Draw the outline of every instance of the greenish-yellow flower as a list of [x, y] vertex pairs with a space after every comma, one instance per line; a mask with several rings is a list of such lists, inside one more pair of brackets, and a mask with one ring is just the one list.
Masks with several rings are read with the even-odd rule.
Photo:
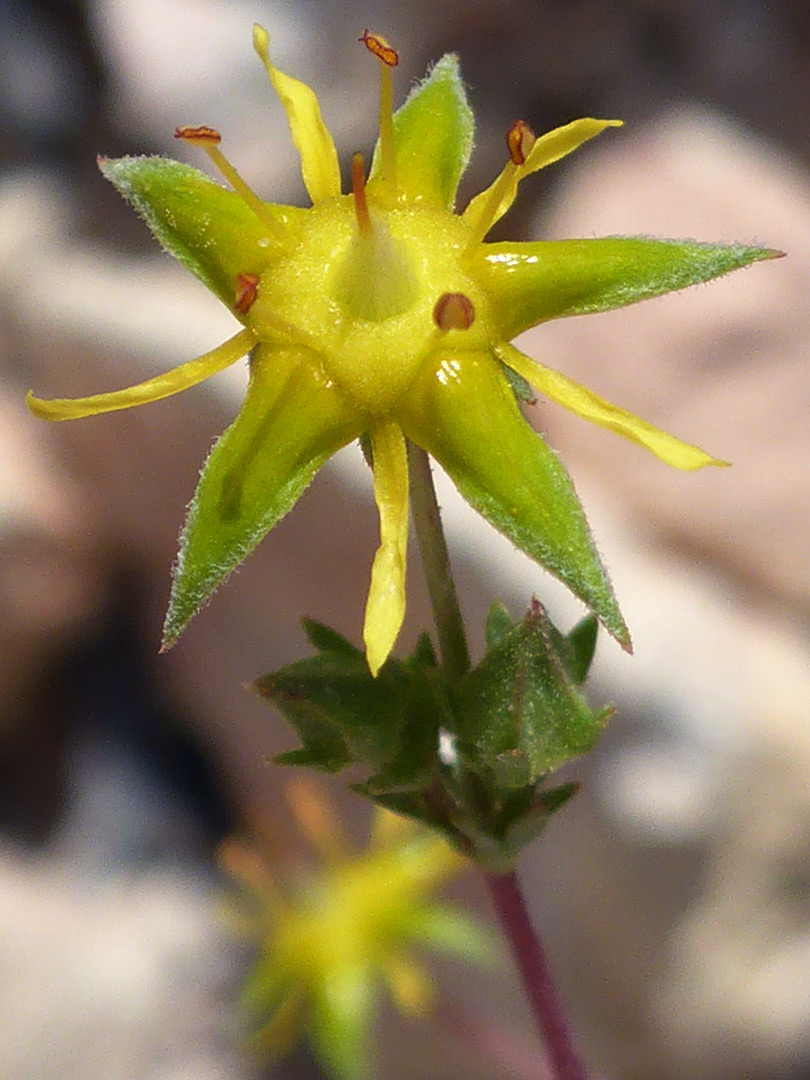
[[644, 446], [678, 469], [725, 463], [660, 431], [521, 353], [508, 342], [521, 331], [546, 319], [615, 308], [713, 277], [775, 253], [758, 248], [630, 238], [487, 244], [485, 235], [513, 204], [520, 180], [558, 160], [618, 121], [581, 119], [537, 138], [521, 120], [508, 131], [505, 169], [460, 215], [455, 212], [455, 193], [472, 146], [473, 120], [454, 55], [443, 57], [394, 113], [392, 74], [398, 55], [384, 39], [366, 32], [361, 39], [381, 64], [380, 135], [367, 181], [362, 157], [355, 155], [350, 193], [343, 193], [336, 149], [312, 89], [271, 65], [266, 31], [256, 25], [253, 42], [287, 115], [312, 206], [305, 210], [264, 202], [248, 187], [219, 149], [220, 133], [206, 127], [177, 129], [178, 138], [201, 145], [233, 189], [224, 189], [193, 168], [160, 157], [100, 161], [102, 171], [139, 210], [159, 240], [230, 308], [243, 326], [230, 340], [202, 357], [130, 389], [71, 401], [28, 398], [34, 414], [54, 421], [124, 408], [174, 394], [250, 354], [250, 381], [244, 406], [208, 458], [182, 536], [163, 643], [170, 645], [215, 588], [294, 504], [321, 465], [347, 442], [367, 435], [382, 535], [372, 570], [364, 632], [369, 667], [376, 673], [390, 653], [404, 618], [408, 507], [407, 438], [425, 449], [446, 469], [466, 499], [513, 542], [567, 584], [626, 648], [630, 639], [569, 477], [557, 457], [521, 416], [507, 373], [516, 373], [543, 394]]

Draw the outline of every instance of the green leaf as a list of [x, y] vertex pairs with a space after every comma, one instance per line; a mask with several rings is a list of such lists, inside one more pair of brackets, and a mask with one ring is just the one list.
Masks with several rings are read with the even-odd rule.
[[455, 698], [458, 750], [470, 769], [490, 779], [496, 788], [517, 789], [531, 786], [546, 774], [591, 749], [612, 709], [594, 713], [579, 693], [556, 646], [558, 636], [540, 604], [534, 601], [529, 612], [460, 684]]
[[[274, 248], [268, 245], [268, 229], [238, 194], [218, 185], [205, 174], [190, 166], [163, 157], [126, 157], [119, 159], [99, 159], [99, 167], [104, 175], [141, 215], [162, 246], [192, 272], [231, 309], [234, 304], [238, 275], [245, 273], [260, 275], [272, 263]], [[282, 223], [297, 211], [267, 204], [267, 211]]]
[[582, 685], [586, 679], [595, 653], [598, 635], [598, 623], [595, 617], [587, 616], [574, 626], [567, 636], [567, 641], [570, 647], [570, 656], [566, 662], [566, 666], [572, 678], [577, 685]]
[[508, 340], [532, 326], [552, 318], [603, 311], [618, 308], [705, 281], [762, 260], [779, 257], [782, 253], [769, 249], [743, 245], [719, 245], [690, 241], [610, 237], [541, 242], [483, 244], [475, 258], [475, 270], [490, 298], [501, 336]]
[[301, 623], [308, 640], [319, 653], [328, 653], [350, 660], [362, 659], [363, 653], [347, 639], [335, 630], [307, 617], [303, 617]]
[[[397, 190], [409, 200], [418, 200], [424, 204], [452, 209], [460, 179], [468, 163], [473, 141], [474, 117], [467, 100], [457, 56], [447, 53], [432, 69], [425, 80], [415, 87], [393, 118], [394, 130]], [[379, 171], [380, 154], [378, 143], [372, 165], [370, 187]]]
[[[611, 634], [627, 649], [630, 639], [605, 571], [596, 552], [579, 499], [566, 472], [556, 455], [521, 415], [505, 376], [489, 354], [440, 350], [434, 364], [425, 364], [401, 407], [399, 418], [406, 435], [429, 452], [445, 469], [468, 502], [520, 548], [566, 584], [597, 615]], [[454, 378], [437, 378], [437, 368], [449, 363], [453, 364]]]
[[321, 374], [308, 356], [293, 349], [276, 350], [260, 344], [254, 351], [246, 400], [236, 420], [217, 442], [205, 465], [183, 532], [164, 632], [164, 649], [172, 645], [187, 623], [216, 588], [296, 502], [323, 462], [362, 431], [365, 421], [339, 390]]
[[579, 789], [577, 782], [570, 782], [547, 790], [538, 792], [532, 806], [520, 814], [515, 816], [509, 823], [504, 832], [503, 853], [514, 862], [524, 848], [542, 834], [553, 814], [563, 806]]
[[258, 680], [256, 687], [261, 695], [273, 703], [297, 731], [303, 742], [302, 750], [283, 755], [278, 760], [285, 764], [311, 764], [331, 771], [356, 761], [362, 761], [377, 765], [394, 757], [399, 746], [399, 733], [404, 722], [395, 685], [400, 681], [392, 663], [382, 670], [377, 680], [371, 676], [363, 655], [358, 651], [354, 657], [328, 652], [300, 660]]
[[495, 600], [491, 606], [488, 613], [485, 626], [485, 638], [488, 651], [495, 648], [512, 629], [514, 624], [508, 611], [501, 601]]
[[404, 661], [390, 658], [375, 678], [371, 675], [364, 654], [328, 628], [307, 621], [306, 630], [319, 652], [317, 656], [305, 658], [259, 679], [256, 685], [259, 694], [274, 704], [296, 730], [302, 741], [302, 748], [282, 755], [275, 760], [286, 765], [307, 765], [333, 772], [350, 764], [366, 765], [375, 771], [367, 781], [356, 788], [369, 795], [413, 789], [425, 783], [435, 765], [439, 724], [446, 718], [442, 679], [435, 666], [435, 655], [425, 634], [412, 657]]

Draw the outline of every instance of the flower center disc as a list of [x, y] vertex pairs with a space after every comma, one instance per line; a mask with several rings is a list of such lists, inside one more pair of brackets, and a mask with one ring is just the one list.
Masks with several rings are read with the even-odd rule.
[[[321, 203], [309, 210], [286, 254], [264, 274], [247, 322], [262, 341], [301, 344], [317, 353], [328, 376], [371, 414], [389, 413], [414, 380], [426, 358], [438, 348], [483, 349], [492, 342], [484, 295], [468, 272], [463, 255], [469, 243], [469, 229], [457, 218], [443, 210], [411, 204], [384, 211], [369, 200], [370, 232], [358, 230], [352, 198], [347, 196]], [[434, 318], [435, 305], [443, 293], [468, 296], [477, 316], [471, 328], [440, 330]]]

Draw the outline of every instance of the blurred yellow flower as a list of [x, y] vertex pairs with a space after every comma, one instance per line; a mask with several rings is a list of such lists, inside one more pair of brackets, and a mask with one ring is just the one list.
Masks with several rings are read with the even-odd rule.
[[433, 980], [414, 950], [431, 949], [479, 961], [490, 956], [490, 942], [484, 931], [462, 911], [429, 898], [436, 887], [465, 868], [466, 861], [435, 834], [386, 810], [376, 809], [368, 845], [361, 851], [352, 851], [337, 826], [334, 812], [314, 785], [299, 778], [286, 789], [298, 823], [320, 857], [315, 869], [298, 868], [292, 878], [273, 868], [258, 848], [232, 839], [221, 848], [221, 862], [243, 887], [238, 911], [240, 927], [258, 944], [258, 955], [243, 991], [243, 1002], [255, 1032], [253, 1042], [258, 1053], [283, 1056], [305, 1036], [326, 1068], [340, 1080], [357, 1080], [368, 1072], [370, 1030], [380, 986], [386, 988], [399, 1010], [409, 1017], [424, 1015], [434, 1002]]

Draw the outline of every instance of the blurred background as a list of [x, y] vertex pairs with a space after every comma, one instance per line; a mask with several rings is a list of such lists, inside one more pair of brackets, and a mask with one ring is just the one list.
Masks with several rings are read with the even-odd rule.
[[[229, 832], [259, 820], [291, 847], [297, 842], [280, 794], [284, 776], [266, 760], [295, 740], [248, 688], [258, 675], [303, 654], [302, 612], [358, 639], [376, 527], [370, 480], [355, 449], [344, 451], [165, 657], [156, 655], [178, 530], [206, 450], [239, 408], [243, 369], [150, 408], [50, 428], [26, 414], [23, 392], [70, 397], [128, 384], [205, 351], [233, 333], [232, 317], [159, 248], [95, 168], [95, 154], [166, 153], [206, 166], [171, 137], [176, 124], [210, 124], [223, 131], [225, 152], [263, 196], [298, 203], [305, 197], [285, 122], [250, 45], [251, 22], [267, 25], [277, 66], [314, 84], [344, 161], [375, 142], [377, 71], [355, 39], [367, 25], [399, 47], [398, 96], [446, 49], [458, 50], [478, 121], [477, 150], [461, 191], [462, 203], [502, 167], [505, 129], [520, 116], [538, 132], [582, 115], [619, 116], [627, 123], [527, 183], [496, 236], [513, 238], [640, 234], [761, 243], [789, 251], [789, 258], [625, 311], [552, 323], [525, 335], [522, 348], [657, 424], [733, 463], [732, 470], [676, 475], [640, 450], [541, 401], [530, 414], [572, 469], [636, 642], [634, 659], [601, 642], [590, 695], [619, 707], [598, 751], [569, 770], [584, 790], [524, 858], [521, 872], [593, 1072], [612, 1080], [796, 1080], [810, 1075], [810, 528], [810, 111], [810, 7], [795, 0], [628, 0], [620, 6], [588, 0], [357, 0], [0, 0], [0, 1080], [239, 1080], [320, 1075], [305, 1053], [270, 1069], [239, 1055], [232, 1004], [244, 960], [216, 914], [222, 890], [212, 853]], [[519, 614], [534, 591], [565, 625], [581, 614], [556, 585], [485, 526], [441, 483], [466, 616], [477, 629], [494, 594]], [[521, 1076], [518, 1064], [498, 1068], [435, 1025], [386, 1025], [379, 1074], [396, 1079]], [[530, 1026], [510, 972], [482, 979], [445, 972], [448, 993], [531, 1041]], [[429, 621], [417, 561], [403, 649]], [[355, 830], [365, 818], [337, 784], [331, 786]], [[471, 877], [460, 894], [484, 911], [485, 896]]]

